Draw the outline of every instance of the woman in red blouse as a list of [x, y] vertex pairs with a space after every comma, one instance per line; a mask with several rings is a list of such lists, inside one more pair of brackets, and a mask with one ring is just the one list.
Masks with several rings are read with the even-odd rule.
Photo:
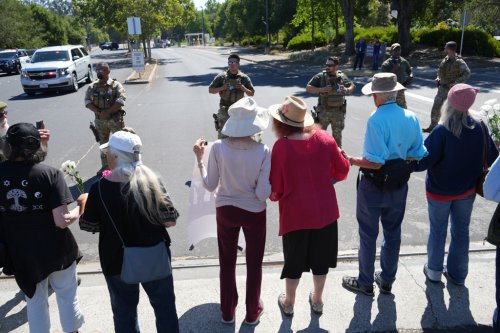
[[314, 290], [309, 294], [309, 302], [313, 313], [321, 314], [323, 309], [322, 295], [329, 267], [336, 268], [338, 234], [336, 221], [340, 216], [334, 187], [332, 181], [340, 181], [346, 179], [349, 169], [349, 162], [345, 159], [333, 137], [315, 125], [312, 116], [307, 111], [307, 104], [298, 97], [288, 96], [282, 104], [274, 105], [268, 109], [273, 117], [273, 130], [278, 138], [272, 151], [270, 180], [272, 188], [271, 201], [279, 201], [280, 222], [279, 235], [283, 237], [284, 266], [280, 277], [286, 280], [286, 292], [278, 296], [278, 304], [285, 315], [292, 316], [295, 295], [302, 273], [312, 271], [313, 275]]

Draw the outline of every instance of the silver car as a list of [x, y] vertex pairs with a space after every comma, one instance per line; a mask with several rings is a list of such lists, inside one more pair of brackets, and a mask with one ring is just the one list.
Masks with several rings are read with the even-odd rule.
[[79, 88], [79, 83], [83, 81], [90, 83], [93, 79], [92, 65], [88, 53], [82, 45], [67, 45], [63, 46], [46, 47], [37, 50], [32, 57], [21, 70], [21, 83], [26, 94], [33, 95], [38, 91], [47, 91], [66, 90], [77, 91]]

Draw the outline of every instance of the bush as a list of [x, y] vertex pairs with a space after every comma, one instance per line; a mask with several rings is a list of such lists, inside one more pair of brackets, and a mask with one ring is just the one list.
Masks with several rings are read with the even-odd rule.
[[247, 37], [243, 38], [240, 42], [240, 45], [243, 46], [247, 46], [251, 45], [261, 47], [265, 47], [266, 41], [266, 36], [260, 35], [255, 35], [257, 36]]
[[[310, 49], [312, 40], [310, 33], [301, 33], [303, 34], [297, 35], [290, 40], [286, 46], [287, 50], [291, 50], [295, 51], [299, 50]], [[319, 32], [320, 33], [316, 33], [314, 38], [316, 47], [325, 46], [327, 43], [327, 38], [323, 33]]]
[[[500, 55], [500, 45], [495, 39], [486, 32], [476, 29], [466, 29], [464, 33], [464, 44], [462, 50], [463, 54], [491, 57]], [[444, 47], [445, 43], [451, 40], [455, 41], [460, 45], [461, 35], [461, 29], [424, 28], [413, 32], [412, 37], [415, 43], [423, 44], [440, 48]]]
[[355, 39], [356, 42], [360, 37], [364, 37], [365, 42], [371, 43], [375, 40], [375, 36], [378, 36], [381, 43], [385, 43], [390, 46], [393, 43], [397, 42], [397, 34], [398, 34], [396, 26], [383, 27], [382, 25], [377, 27], [365, 28], [355, 27], [354, 31]]

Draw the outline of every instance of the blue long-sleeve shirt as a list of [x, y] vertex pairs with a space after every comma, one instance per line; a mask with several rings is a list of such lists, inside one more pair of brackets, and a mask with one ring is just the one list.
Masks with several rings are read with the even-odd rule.
[[[475, 187], [477, 181], [483, 170], [483, 133], [480, 124], [476, 122], [476, 126], [472, 129], [464, 127], [459, 138], [456, 137], [442, 125], [438, 125], [427, 138], [424, 143], [429, 153], [429, 155], [417, 163], [415, 171], [422, 171], [427, 170], [426, 183], [426, 188], [427, 192], [438, 195], [449, 196], [455, 196], [463, 194]], [[488, 134], [488, 165], [491, 165], [498, 155], [498, 152], [490, 136]], [[475, 121], [469, 117], [468, 122]]]

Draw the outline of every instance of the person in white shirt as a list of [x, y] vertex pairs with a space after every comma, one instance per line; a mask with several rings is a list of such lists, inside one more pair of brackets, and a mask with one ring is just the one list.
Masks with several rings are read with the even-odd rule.
[[269, 115], [267, 109], [262, 108], [250, 97], [245, 97], [231, 105], [228, 111], [229, 117], [221, 132], [228, 137], [215, 141], [210, 152], [207, 167], [203, 162], [206, 140], [198, 139], [193, 148], [198, 164], [205, 189], [216, 192], [216, 213], [220, 271], [220, 297], [222, 317], [221, 322], [230, 324], [234, 323], [236, 306], [238, 301], [235, 274], [238, 236], [242, 227], [245, 236], [247, 272], [246, 309], [245, 324], [257, 325], [264, 309], [260, 299], [262, 275], [262, 264], [266, 234], [266, 200], [271, 192], [269, 177], [271, 162], [269, 147], [251, 138], [268, 127]]

